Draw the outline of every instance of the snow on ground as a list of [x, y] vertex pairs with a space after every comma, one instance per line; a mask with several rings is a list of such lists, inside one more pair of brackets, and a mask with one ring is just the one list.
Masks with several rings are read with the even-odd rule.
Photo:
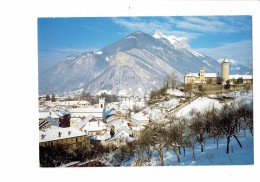
[[179, 90], [177, 89], [168, 89], [167, 92], [167, 94], [177, 96], [185, 96], [185, 94]]
[[206, 97], [199, 97], [186, 106], [180, 109], [176, 114], [177, 117], [191, 117], [194, 110], [195, 111], [200, 111], [202, 112], [213, 107], [219, 109], [223, 106], [222, 105], [219, 101], [215, 99], [211, 99]]
[[171, 100], [164, 102], [163, 102], [158, 105], [160, 108], [164, 108], [170, 110], [168, 109], [173, 109], [174, 108], [179, 104], [179, 100], [177, 99], [171, 99]]
[[155, 108], [149, 108], [151, 107], [147, 108], [143, 111], [146, 113], [147, 113], [146, 116], [151, 119], [154, 120], [160, 119], [162, 117], [162, 113], [161, 109]]
[[[195, 162], [193, 159], [192, 149], [186, 149], [185, 156], [182, 148], [181, 151], [181, 158], [180, 162], [177, 161], [177, 157], [175, 153], [170, 149], [165, 148], [163, 153], [164, 157], [164, 166], [192, 166], [215, 165], [254, 165], [254, 155], [253, 142], [254, 144], [253, 138], [247, 129], [245, 137], [243, 131], [237, 135], [241, 143], [243, 148], [240, 148], [234, 138], [231, 138], [230, 147], [230, 153], [226, 155], [226, 137], [219, 139], [219, 147], [217, 150], [217, 144], [215, 143], [213, 138], [206, 140], [205, 145], [204, 152], [202, 153], [199, 145], [197, 144], [195, 148]], [[160, 166], [160, 161], [158, 157], [158, 152], [154, 151], [149, 165], [154, 166]], [[126, 166], [134, 162], [132, 158], [130, 161], [121, 164], [121, 166]], [[231, 151], [233, 147], [233, 152]]]
[[[177, 162], [177, 158], [175, 154], [174, 153], [170, 151], [166, 152], [165, 159], [165, 165], [169, 166], [170, 165], [247, 165], [254, 164], [253, 140], [253, 138], [250, 134], [249, 130], [248, 130], [245, 138], [242, 131], [239, 135], [239, 139], [243, 147], [244, 148], [240, 148], [235, 139], [231, 137], [230, 148], [230, 153], [226, 155], [226, 139], [224, 138], [220, 139], [219, 144], [219, 149], [217, 149], [217, 144], [214, 144], [214, 139], [211, 139], [205, 142], [205, 150], [202, 154], [200, 148], [199, 144], [195, 149], [195, 161], [193, 161], [192, 153], [191, 149], [186, 150], [186, 154], [184, 157], [182, 154], [181, 162], [179, 163]], [[156, 163], [152, 165], [158, 165]], [[232, 147], [233, 149], [233, 154], [232, 151]], [[183, 150], [180, 151], [183, 153]]]
[[178, 104], [179, 106], [179, 99], [174, 98], [168, 101], [162, 102], [161, 102], [157, 105], [159, 106], [153, 107], [147, 107], [147, 108], [143, 110], [147, 117], [153, 120], [156, 120], [162, 118], [165, 113], [164, 112], [168, 113], [167, 112], [168, 109], [168, 111], [174, 109]]
[[251, 90], [249, 91], [248, 92], [248, 93], [241, 91], [243, 92], [238, 92], [234, 93], [236, 94], [235, 97], [236, 95], [235, 101], [239, 102], [240, 101], [244, 101], [247, 106], [253, 107], [253, 91]]

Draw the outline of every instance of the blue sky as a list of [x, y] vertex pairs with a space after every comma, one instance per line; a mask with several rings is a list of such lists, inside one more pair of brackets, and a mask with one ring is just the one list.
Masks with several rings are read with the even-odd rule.
[[157, 30], [168, 36], [173, 35], [176, 37], [187, 37], [190, 45], [194, 49], [210, 57], [217, 59], [226, 57], [241, 62], [252, 61], [252, 20], [251, 16], [172, 16], [168, 17], [104, 17], [66, 18], [38, 18], [38, 43], [39, 73], [60, 61], [65, 57], [69, 55], [86, 51], [96, 51], [116, 41], [121, 39], [131, 33], [137, 31], [142, 31], [152, 35]]

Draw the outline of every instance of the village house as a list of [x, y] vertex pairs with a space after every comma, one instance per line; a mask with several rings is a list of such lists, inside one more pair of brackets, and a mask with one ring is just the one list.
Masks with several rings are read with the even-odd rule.
[[117, 111], [114, 115], [119, 118], [125, 117], [125, 114], [123, 112], [119, 111]]
[[70, 112], [71, 118], [75, 118], [79, 119], [79, 118], [83, 119], [90, 115], [94, 116], [94, 117], [102, 120], [103, 122], [105, 119], [105, 99], [99, 99], [99, 104], [97, 108], [93, 107], [88, 107], [72, 108], [67, 110]]
[[47, 128], [53, 125], [58, 126], [59, 126], [60, 122], [60, 120], [64, 115], [64, 114], [58, 111], [54, 111], [50, 110], [52, 111], [45, 112], [47, 111], [39, 112], [39, 129], [42, 129]]
[[131, 130], [132, 124], [126, 120], [122, 118], [118, 118], [114, 116], [110, 117], [109, 117], [106, 122], [107, 122], [107, 125], [116, 133], [120, 130], [121, 130], [122, 127], [125, 127], [129, 129], [130, 130]]
[[112, 137], [111, 136], [110, 133], [111, 129], [110, 127], [99, 119], [94, 117], [94, 116], [89, 115], [89, 116], [82, 120], [83, 121], [78, 122], [75, 128], [76, 128], [85, 133], [89, 136], [91, 140], [100, 141], [101, 141], [102, 144], [105, 144], [105, 140]]
[[39, 121], [43, 120], [48, 117], [50, 117], [58, 121], [59, 121], [59, 117], [60, 119], [63, 115], [63, 114], [57, 111], [51, 111], [53, 110], [46, 112], [39, 112]]
[[132, 123], [134, 127], [138, 127], [147, 125], [149, 122], [149, 118], [148, 118], [141, 112], [137, 113], [132, 115], [131, 116], [130, 118]]
[[76, 108], [68, 109], [69, 113], [70, 111], [71, 118], [86, 118], [86, 117], [91, 115], [99, 119], [103, 120], [104, 116], [104, 109], [102, 108], [97, 108], [89, 107], [87, 108]]
[[128, 142], [130, 142], [134, 141], [133, 134], [133, 130], [132, 132], [129, 128], [125, 127], [121, 127], [121, 129], [115, 133], [115, 135], [111, 138], [107, 140], [106, 139], [107, 145], [111, 145], [111, 144], [116, 146], [118, 147], [122, 145], [124, 145]]
[[39, 129], [42, 130], [48, 128], [52, 126], [59, 126], [59, 122], [53, 118], [49, 117], [48, 117], [43, 120], [39, 121]]
[[71, 149], [75, 149], [84, 147], [89, 146], [90, 143], [89, 136], [87, 136], [87, 134], [77, 129], [72, 127], [62, 128], [54, 126], [51, 126], [51, 127], [45, 130], [40, 131], [39, 134], [39, 142], [40, 146], [44, 147], [49, 146], [53, 146], [57, 144], [60, 144], [66, 147]]
[[252, 84], [253, 79], [252, 75], [231, 75], [230, 74], [229, 79], [231, 85], [234, 84]]

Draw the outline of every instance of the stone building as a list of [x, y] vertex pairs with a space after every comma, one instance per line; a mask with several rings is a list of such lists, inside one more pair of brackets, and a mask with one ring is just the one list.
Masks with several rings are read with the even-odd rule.
[[[211, 84], [217, 84], [221, 83], [222, 84], [226, 84], [227, 81], [230, 81], [230, 84], [251, 84], [252, 82], [252, 75], [230, 75], [229, 72], [230, 61], [229, 61], [226, 59], [224, 59], [221, 63], [221, 75], [218, 74], [220, 73], [205, 73], [205, 71], [203, 68], [197, 73], [189, 73], [184, 76], [184, 84], [186, 85], [190, 84], [194, 85]], [[238, 79], [243, 80], [239, 82], [238, 83]]]

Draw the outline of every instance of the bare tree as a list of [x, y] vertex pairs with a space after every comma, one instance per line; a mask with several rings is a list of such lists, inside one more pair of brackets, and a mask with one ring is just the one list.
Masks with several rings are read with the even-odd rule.
[[228, 105], [226, 104], [221, 110], [217, 119], [214, 123], [216, 128], [218, 129], [219, 133], [223, 133], [226, 137], [227, 141], [226, 152], [228, 155], [229, 151], [229, 146], [232, 135], [234, 137], [241, 148], [242, 148], [242, 146], [240, 142], [236, 136], [236, 129], [239, 123], [239, 117], [237, 113], [237, 110], [235, 106], [235, 104], [234, 102]]
[[209, 115], [210, 113], [210, 121], [211, 119], [210, 123], [211, 127], [210, 128], [210, 137], [211, 135], [214, 139], [214, 144], [216, 140], [217, 145], [217, 149], [219, 149], [219, 141], [223, 136], [223, 134], [221, 130], [219, 130], [219, 129], [215, 123], [219, 120], [219, 116], [217, 111], [214, 107], [212, 108], [208, 111], [207, 111]]
[[184, 88], [185, 95], [188, 94], [188, 97], [191, 97], [191, 94], [194, 87], [194, 84], [193, 83], [189, 83], [185, 85]]
[[199, 112], [198, 112], [196, 113], [195, 114], [191, 120], [190, 128], [191, 130], [192, 135], [194, 135], [196, 139], [199, 143], [201, 147], [201, 152], [205, 151], [203, 150], [204, 148], [203, 143], [206, 139], [205, 134], [205, 123], [203, 121], [203, 115]]
[[175, 71], [174, 73], [173, 71], [173, 73], [166, 75], [164, 81], [167, 89], [170, 88], [174, 89], [176, 87], [178, 78]]
[[244, 103], [240, 103], [239, 107], [237, 111], [237, 113], [239, 114], [241, 121], [240, 119], [241, 123], [241, 126], [244, 131], [245, 133], [245, 131], [247, 128], [247, 126], [250, 130], [251, 135], [253, 136], [253, 109], [249, 107], [247, 107]]

